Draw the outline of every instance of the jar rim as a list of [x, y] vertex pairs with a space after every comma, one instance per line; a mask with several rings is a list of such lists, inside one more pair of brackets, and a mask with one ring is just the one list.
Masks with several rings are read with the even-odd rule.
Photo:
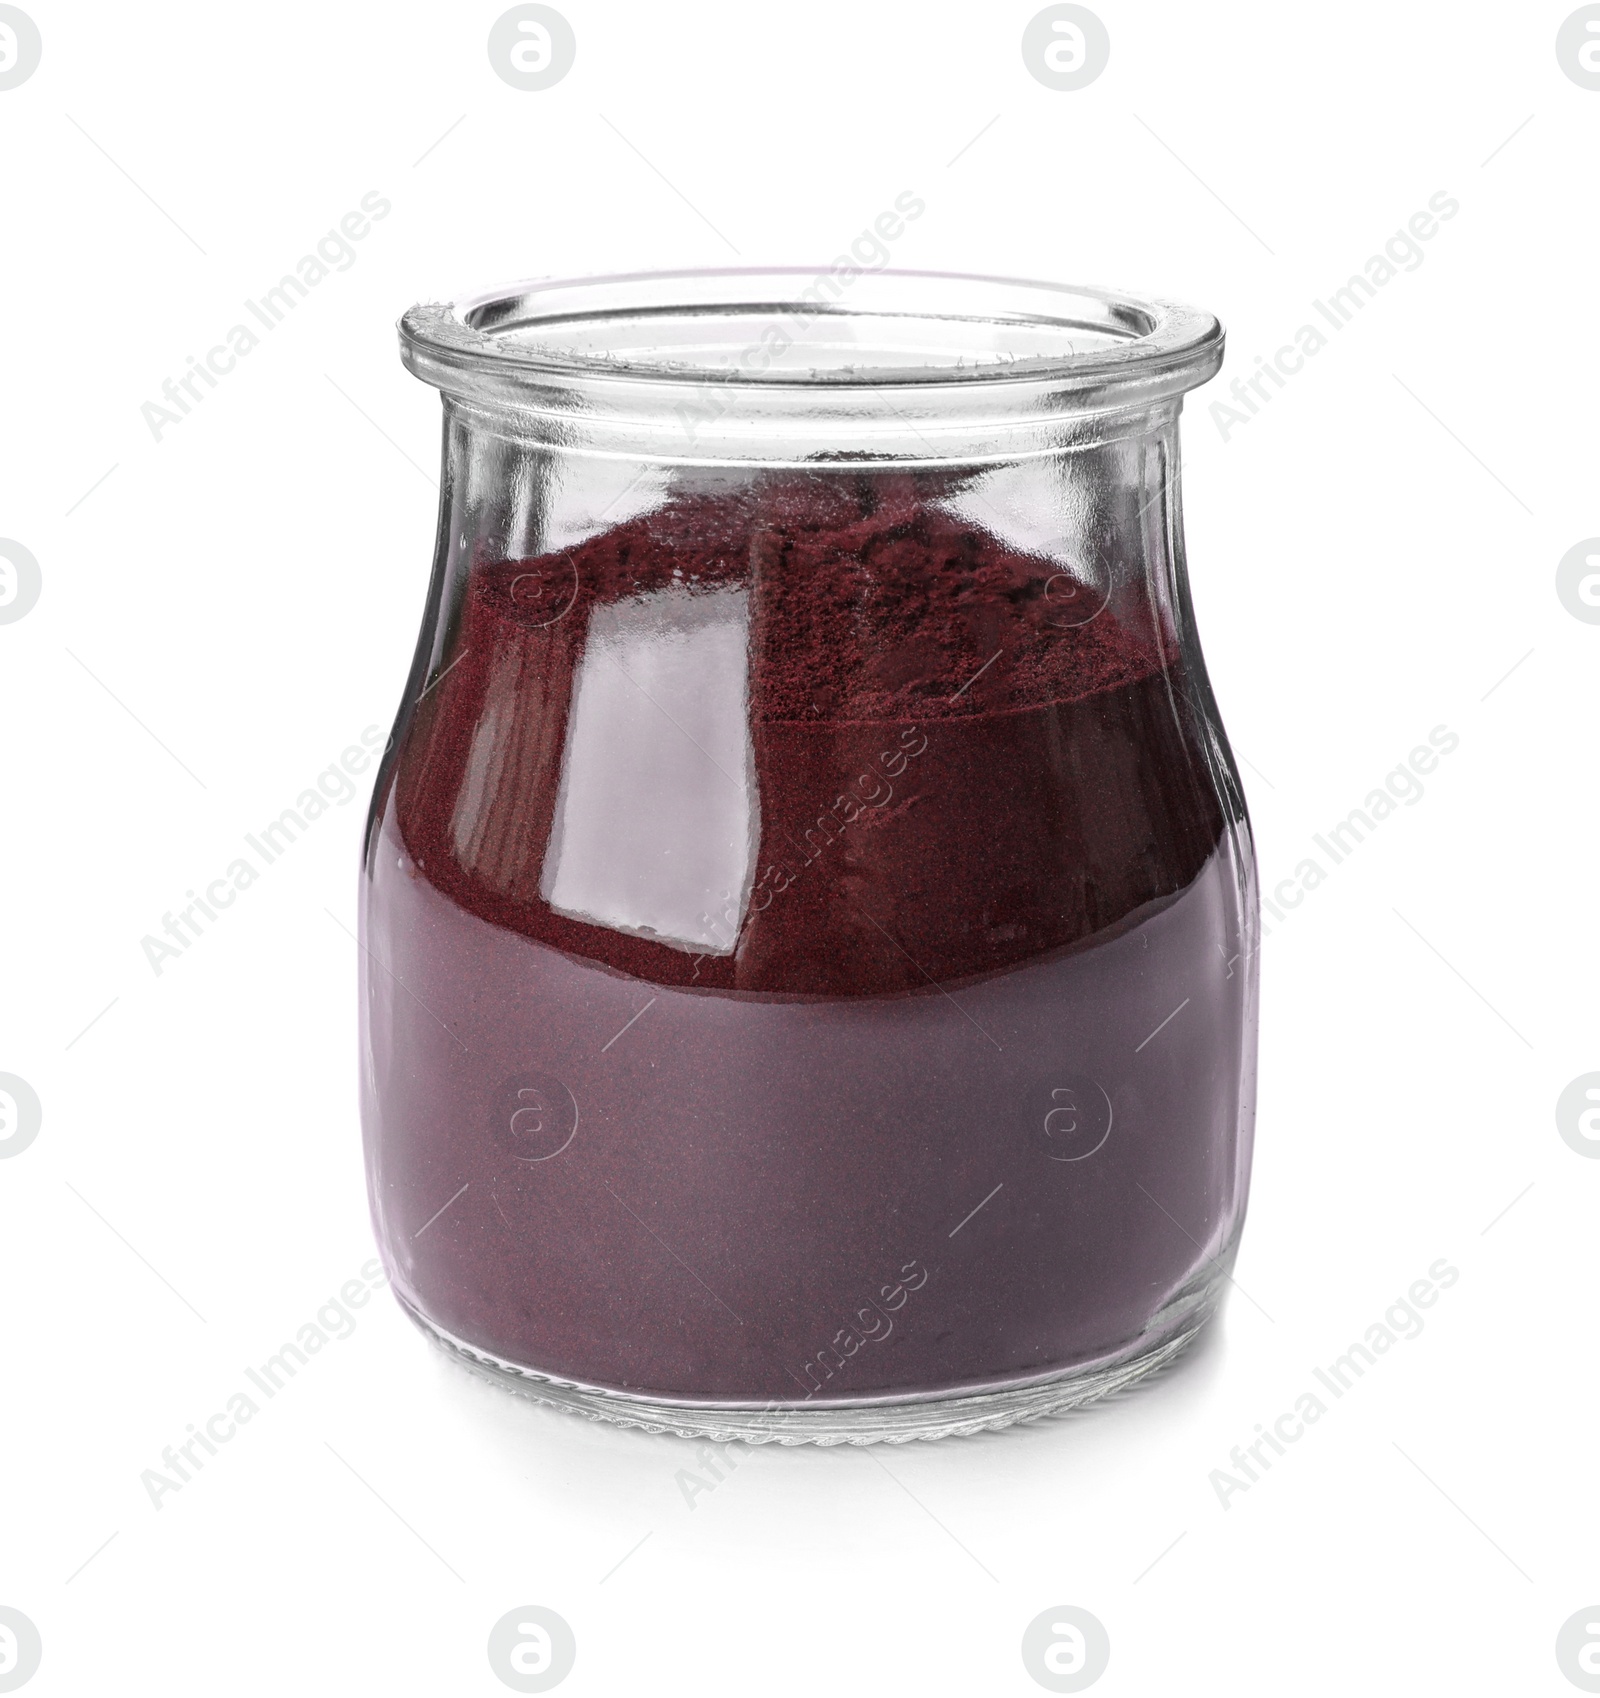
[[1180, 393], [1208, 379], [1219, 365], [1225, 332], [1215, 315], [1168, 300], [1114, 289], [984, 275], [884, 268], [846, 272], [835, 266], [689, 269], [533, 279], [483, 290], [446, 303], [418, 303], [399, 320], [402, 353], [409, 370], [448, 392], [471, 395], [491, 374], [531, 385], [576, 383], [834, 392], [910, 387], [953, 391], [1043, 383], [1099, 393], [1124, 388]]
[[953, 464], [1053, 453], [1148, 429], [1176, 414], [1182, 395], [1216, 373], [1225, 336], [1215, 316], [1166, 301], [1119, 291], [954, 273], [878, 270], [848, 278], [787, 267], [664, 271], [535, 280], [410, 309], [399, 323], [402, 358], [410, 372], [442, 391], [448, 412], [496, 435], [573, 452], [711, 465], [852, 463]]

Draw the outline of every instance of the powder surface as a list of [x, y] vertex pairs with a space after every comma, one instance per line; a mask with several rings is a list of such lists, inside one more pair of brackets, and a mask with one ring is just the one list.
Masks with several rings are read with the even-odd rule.
[[[1103, 597], [1058, 565], [1014, 550], [928, 499], [909, 476], [854, 486], [836, 481], [772, 488], [737, 499], [705, 496], [682, 500], [537, 561], [485, 563], [474, 586], [487, 619], [501, 618], [516, 626], [582, 631], [592, 605], [680, 586], [698, 593], [749, 582], [756, 594], [751, 653], [751, 712], [757, 721], [831, 722], [951, 719], [1091, 696], [1148, 675], [1174, 656], [1138, 607], [1142, 628], [1093, 611]], [[987, 664], [980, 690], [969, 682]]]

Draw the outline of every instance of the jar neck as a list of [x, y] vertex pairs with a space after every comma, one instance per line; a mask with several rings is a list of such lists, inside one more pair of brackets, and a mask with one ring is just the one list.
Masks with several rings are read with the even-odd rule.
[[1136, 556], [1159, 569], [1180, 563], [1179, 398], [1140, 411], [1126, 410], [1059, 421], [1029, 453], [937, 455], [909, 451], [927, 445], [914, 433], [900, 439], [906, 454], [799, 460], [671, 454], [647, 432], [610, 433], [603, 450], [581, 426], [565, 432], [522, 410], [466, 404], [446, 396], [441, 541], [458, 561], [525, 558], [560, 551], [636, 516], [701, 495], [746, 502], [756, 524], [764, 494], [847, 477], [887, 491], [902, 484], [921, 502], [936, 502], [1025, 552]]
[[549, 396], [527, 393], [491, 401], [443, 395], [447, 427], [518, 449], [539, 449], [689, 467], [824, 469], [842, 466], [924, 468], [1002, 464], [1172, 434], [1181, 411], [1181, 395], [1142, 404], [1111, 407], [1064, 406], [1060, 396], [931, 395], [924, 391], [875, 391], [851, 397], [849, 408], [831, 400], [826, 408], [794, 409], [789, 397], [686, 385], [665, 405], [627, 413], [616, 396], [581, 385], [566, 396], [567, 410], [551, 410]]

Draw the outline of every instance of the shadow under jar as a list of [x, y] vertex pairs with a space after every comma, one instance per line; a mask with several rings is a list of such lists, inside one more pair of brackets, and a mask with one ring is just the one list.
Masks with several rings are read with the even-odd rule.
[[1181, 1351], [1215, 1307], [1244, 1215], [1253, 1107], [1258, 916], [1249, 823], [1196, 641], [1185, 576], [1177, 473], [1180, 398], [1220, 365], [1223, 332], [1209, 314], [1101, 291], [932, 274], [723, 271], [533, 283], [404, 316], [405, 362], [444, 394], [445, 436], [437, 557], [418, 652], [373, 801], [361, 887], [363, 1120], [376, 1232], [399, 1299], [435, 1339], [506, 1384], [589, 1415], [690, 1434], [827, 1443], [942, 1436], [1032, 1418], [1122, 1387]]

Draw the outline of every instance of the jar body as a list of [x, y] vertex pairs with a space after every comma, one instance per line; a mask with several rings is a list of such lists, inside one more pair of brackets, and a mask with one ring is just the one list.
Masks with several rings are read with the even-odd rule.
[[1181, 1349], [1215, 1304], [1243, 1218], [1253, 1108], [1256, 900], [1249, 831], [1189, 615], [1176, 488], [1177, 402], [1126, 412], [1053, 451], [975, 464], [721, 465], [584, 454], [529, 434], [510, 415], [447, 401], [442, 538], [417, 663], [374, 799], [362, 880], [362, 1087], [372, 1211], [395, 1292], [435, 1337], [536, 1394], [593, 1413], [674, 1430], [782, 1440], [925, 1436], [1005, 1423], [1103, 1393]]

